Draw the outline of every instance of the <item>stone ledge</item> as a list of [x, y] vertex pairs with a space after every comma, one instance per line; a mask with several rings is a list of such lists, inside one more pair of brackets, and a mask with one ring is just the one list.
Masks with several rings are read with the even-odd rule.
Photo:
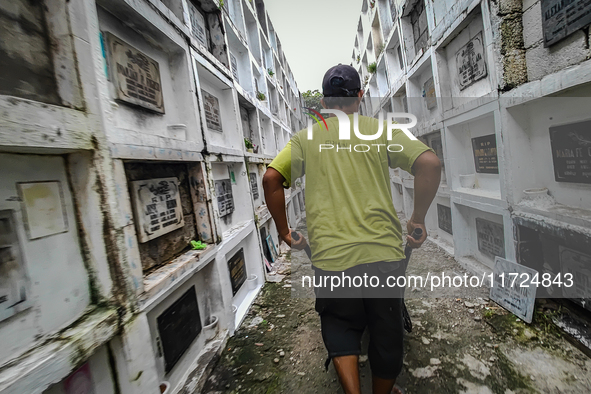
[[140, 297], [139, 302], [141, 311], [147, 311], [162, 299], [167, 296], [190, 277], [200, 270], [206, 265], [213, 261], [218, 249], [216, 245], [209, 245], [205, 250], [198, 251], [192, 250], [185, 253], [155, 271], [144, 277], [144, 291]]
[[227, 340], [227, 334], [222, 339], [210, 342], [205, 347], [190, 368], [182, 383], [176, 388], [175, 392], [179, 394], [197, 394], [201, 393], [204, 386], [221, 356], [224, 347]]
[[83, 362], [99, 347], [111, 339], [118, 332], [118, 313], [113, 309], [95, 309], [89, 311], [69, 327], [62, 331], [50, 337], [40, 344], [32, 347], [22, 355], [5, 363], [0, 369], [0, 391], [4, 394], [41, 394], [51, 385], [64, 378]]
[[0, 145], [4, 147], [10, 147], [19, 152], [28, 151], [32, 153], [51, 153], [66, 152], [77, 150], [93, 150], [91, 123], [84, 112], [61, 106], [47, 104], [11, 96], [0, 95], [0, 109], [3, 113], [0, 123]]

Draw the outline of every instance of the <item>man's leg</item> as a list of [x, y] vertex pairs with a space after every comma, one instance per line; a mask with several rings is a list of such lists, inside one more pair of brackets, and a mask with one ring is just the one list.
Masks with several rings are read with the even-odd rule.
[[332, 360], [345, 394], [361, 394], [360, 381], [358, 365], [358, 355], [350, 355], [335, 357]]
[[[329, 356], [332, 360], [345, 393], [350, 394], [361, 394], [358, 361], [358, 357], [361, 352], [361, 337], [367, 324], [363, 301], [360, 289], [344, 287], [340, 287], [330, 291], [326, 288], [315, 288], [316, 298], [315, 310], [320, 314], [322, 336]], [[336, 275], [340, 276], [340, 272], [327, 272], [315, 267], [315, 275], [320, 277]], [[354, 268], [344, 271], [346, 275], [353, 277], [357, 274], [355, 266]]]
[[368, 326], [370, 334], [370, 342], [368, 355], [373, 377], [373, 394], [389, 394], [398, 390], [392, 391], [397, 377], [400, 372], [402, 367], [403, 351], [403, 328], [401, 304], [401, 299], [366, 299], [365, 303], [368, 316]]
[[380, 378], [372, 374], [372, 390], [373, 394], [386, 394], [397, 393], [393, 390], [396, 380], [389, 380]]
[[[402, 304], [404, 293], [404, 288], [383, 288], [379, 287], [364, 289], [364, 308], [366, 312], [368, 328], [370, 338], [368, 356], [372, 374], [372, 385], [374, 394], [397, 394], [401, 392], [395, 386], [396, 379], [402, 369], [403, 353], [403, 341], [404, 335], [402, 311]], [[376, 276], [380, 278], [380, 283], [386, 283], [390, 276], [396, 278], [404, 274], [405, 266], [402, 262], [394, 261], [390, 262], [378, 262], [365, 265], [367, 276]]]

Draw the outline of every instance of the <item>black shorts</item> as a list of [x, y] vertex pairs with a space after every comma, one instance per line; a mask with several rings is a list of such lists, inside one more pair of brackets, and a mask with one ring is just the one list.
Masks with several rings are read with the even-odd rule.
[[[384, 294], [371, 289], [354, 287], [335, 292], [323, 287], [315, 289], [316, 293], [316, 311], [320, 314], [322, 335], [330, 359], [340, 356], [361, 354], [361, 340], [364, 329], [368, 329], [370, 338], [368, 356], [372, 373], [376, 376], [383, 379], [395, 379], [399, 374], [402, 368], [403, 354], [403, 320], [402, 313], [404, 289], [389, 289], [388, 297], [376, 297]], [[378, 262], [369, 264], [363, 264], [344, 271], [344, 274], [349, 276], [366, 274], [379, 276], [381, 280], [385, 280], [388, 275], [404, 275], [405, 268], [403, 262]], [[342, 276], [342, 272], [329, 272], [315, 268], [316, 276], [337, 275]]]

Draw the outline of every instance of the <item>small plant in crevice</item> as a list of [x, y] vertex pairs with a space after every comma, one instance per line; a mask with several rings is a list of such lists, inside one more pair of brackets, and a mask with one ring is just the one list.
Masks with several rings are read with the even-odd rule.
[[360, 61], [360, 55], [357, 55], [356, 60], [357, 63], [361, 62]]
[[269, 75], [269, 76], [273, 77], [271, 76], [275, 75], [274, 71], [270, 68], [269, 67], [267, 71]]
[[265, 101], [266, 99], [266, 95], [263, 93], [259, 91], [257, 91], [256, 98], [261, 101]]
[[374, 74], [377, 70], [377, 63], [375, 62], [371, 63], [367, 66], [367, 71], [372, 74]]

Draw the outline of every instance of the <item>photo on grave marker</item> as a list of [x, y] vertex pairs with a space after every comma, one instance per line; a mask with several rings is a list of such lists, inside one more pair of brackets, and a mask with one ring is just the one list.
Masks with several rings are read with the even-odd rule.
[[163, 313], [157, 317], [157, 323], [165, 364], [165, 372], [169, 373], [202, 330], [202, 326], [196, 293], [195, 286], [192, 286], [169, 307]]
[[215, 187], [219, 216], [223, 217], [230, 214], [234, 211], [234, 207], [232, 191], [232, 185], [230, 179], [226, 179], [222, 180], [215, 180]]
[[495, 134], [472, 138], [472, 145], [475, 164], [476, 173], [499, 174], [496, 142], [496, 138]]
[[0, 322], [25, 309], [30, 306], [30, 302], [28, 294], [29, 290], [29, 284], [24, 264], [22, 251], [17, 232], [15, 214], [13, 210], [2, 210], [0, 213]]
[[221, 132], [223, 131], [222, 127], [221, 118], [220, 106], [218, 98], [206, 91], [202, 89], [203, 103], [205, 113], [205, 117], [206, 123], [208, 129]]
[[500, 257], [505, 258], [504, 227], [503, 225], [481, 218], [476, 218], [476, 228], [478, 248], [480, 252], [494, 260], [497, 256]]
[[184, 226], [184, 219], [179, 190], [179, 180], [175, 177], [169, 178], [161, 178], [136, 181], [131, 181], [132, 200], [135, 216], [136, 227], [140, 243], [146, 242]]
[[228, 267], [230, 275], [232, 291], [233, 295], [235, 295], [244, 283], [247, 276], [244, 255], [244, 249], [240, 249], [234, 256], [228, 260]]
[[460, 90], [463, 90], [477, 81], [487, 76], [487, 69], [484, 56], [484, 48], [482, 36], [482, 32], [480, 32], [474, 37], [456, 53], [456, 68], [458, 72], [458, 79]]
[[259, 192], [258, 188], [257, 175], [254, 171], [249, 174], [251, 187], [253, 198], [254, 199], [258, 199], [259, 197]]
[[558, 126], [550, 127], [550, 136], [555, 177], [556, 182], [566, 182], [591, 184], [591, 120], [587, 121]]
[[17, 184], [23, 210], [24, 224], [30, 239], [36, 239], [69, 231], [68, 230], [68, 224], [61, 185], [60, 181], [51, 181], [49, 182], [42, 182], [20, 183]]
[[109, 56], [111, 71], [110, 73], [113, 77], [113, 82], [118, 100], [143, 107], [159, 113], [165, 113], [159, 65], [156, 61], [118, 38], [112, 34], [107, 32], [106, 35], [109, 46]]

